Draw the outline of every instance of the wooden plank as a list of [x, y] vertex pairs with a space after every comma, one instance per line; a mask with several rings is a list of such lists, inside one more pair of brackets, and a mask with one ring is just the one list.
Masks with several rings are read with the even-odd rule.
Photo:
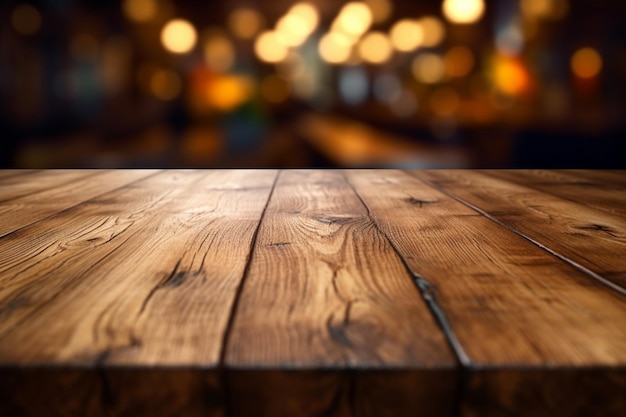
[[623, 217], [567, 200], [477, 172], [462, 170], [456, 171], [412, 171], [413, 175], [431, 182], [462, 200], [474, 206], [503, 225], [516, 231], [544, 247], [552, 253], [571, 263], [579, 266], [600, 281], [626, 295], [626, 221]]
[[[103, 390], [118, 392], [108, 407], [120, 416], [137, 406], [132, 397], [148, 398], [150, 391], [133, 395], [142, 386], [152, 386], [155, 380], [166, 397], [188, 392], [189, 398], [175, 404], [188, 415], [223, 415], [221, 386], [217, 370], [231, 307], [248, 258], [251, 242], [277, 173], [273, 171], [243, 171], [213, 171], [165, 172], [94, 199], [0, 239], [0, 274], [4, 288], [0, 294], [0, 362], [6, 366], [70, 365], [90, 369], [95, 367], [108, 378]], [[119, 377], [119, 366], [137, 370]], [[156, 415], [172, 415], [161, 409]], [[176, 377], [178, 370], [184, 374], [184, 379]]]
[[585, 179], [571, 173], [548, 170], [489, 170], [481, 172], [491, 176], [538, 190], [544, 193], [549, 194], [605, 211], [626, 217], [626, 183], [618, 184], [591, 178]]
[[[436, 294], [437, 304], [448, 322], [451, 334], [459, 343], [459, 357], [464, 357], [470, 380], [477, 368], [526, 369], [530, 367], [544, 367], [558, 372], [559, 368], [574, 367], [606, 369], [626, 365], [626, 298], [514, 233], [510, 232], [461, 203], [403, 172], [381, 171], [351, 171], [347, 173], [349, 179], [366, 203], [376, 224], [387, 235], [418, 277], [431, 283], [430, 292]], [[491, 391], [484, 394], [494, 403], [508, 395], [523, 395], [527, 380], [522, 373], [514, 386], [500, 387], [496, 382], [490, 383]], [[568, 390], [571, 386], [565, 386], [558, 401], [563, 401], [576, 392]], [[482, 407], [476, 415], [503, 415]], [[618, 386], [623, 392], [626, 388], [623, 377]], [[569, 411], [563, 415], [580, 415]], [[593, 402], [592, 397], [582, 401]]]
[[103, 194], [142, 178], [155, 174], [159, 170], [114, 170], [104, 172], [93, 177], [89, 176], [70, 183], [65, 184], [34, 194], [27, 195], [0, 204], [0, 237], [12, 232], [24, 226], [71, 207], [82, 202]]
[[[456, 363], [443, 335], [433, 320], [405, 268], [393, 249], [368, 218], [366, 210], [341, 173], [336, 171], [287, 171], [282, 173], [263, 220], [227, 344], [225, 366], [234, 370], [230, 374], [231, 391], [235, 394], [234, 415], [248, 415], [246, 410], [257, 409], [256, 416], [288, 416], [296, 408], [302, 416], [317, 415], [337, 416], [366, 414], [354, 410], [363, 401], [372, 401], [357, 394], [372, 391], [379, 370], [406, 369], [413, 375], [408, 378], [390, 379], [389, 384], [377, 384], [380, 396], [389, 395], [398, 400], [392, 404], [382, 402], [372, 403], [369, 415], [416, 415], [412, 405], [416, 398], [425, 399], [442, 391], [454, 391], [454, 374], [446, 379]], [[427, 370], [434, 379], [440, 372], [446, 386], [412, 385]], [[424, 415], [451, 415], [451, 404], [437, 403], [436, 410], [426, 410]], [[344, 369], [360, 370], [358, 381], [346, 383]], [[303, 371], [329, 370], [326, 379]], [[283, 408], [284, 398], [275, 392], [289, 392], [289, 405]], [[280, 369], [299, 372], [275, 373]], [[251, 370], [259, 371], [252, 379]]]
[[489, 369], [472, 372], [462, 400], [461, 415], [469, 417], [498, 416], [523, 417], [581, 416], [597, 416], [618, 417], [626, 415], [626, 407], [623, 393], [626, 386], [626, 369], [623, 367], [590, 369], [565, 368], [557, 370], [551, 369]]
[[590, 180], [603, 182], [613, 184], [626, 185], [626, 170], [580, 170], [572, 169], [570, 170], [558, 170], [554, 171], [565, 174], [574, 175], [584, 180]]
[[45, 171], [39, 171], [26, 176], [20, 175], [0, 179], [0, 203], [17, 198], [36, 193], [84, 178], [94, 175], [102, 174], [106, 171], [98, 170], [47, 170]]

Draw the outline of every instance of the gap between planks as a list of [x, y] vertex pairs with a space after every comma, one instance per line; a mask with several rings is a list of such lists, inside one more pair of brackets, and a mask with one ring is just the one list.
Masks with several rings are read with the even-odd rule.
[[475, 211], [491, 221], [511, 232], [523, 238], [538, 247], [575, 268], [607, 287], [623, 296], [626, 296], [626, 290], [617, 285], [582, 265], [564, 255], [554, 250], [501, 221], [480, 208], [430, 181], [415, 175], [407, 171], [402, 171], [407, 175], [418, 180], [444, 194]]

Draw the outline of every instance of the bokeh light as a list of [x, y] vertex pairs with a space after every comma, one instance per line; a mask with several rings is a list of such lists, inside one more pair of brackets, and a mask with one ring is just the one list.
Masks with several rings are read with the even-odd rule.
[[182, 82], [179, 75], [175, 71], [164, 69], [159, 69], [151, 73], [149, 84], [150, 91], [154, 96], [160, 100], [167, 101], [174, 99], [180, 94], [182, 87]]
[[527, 16], [533, 18], [558, 20], [566, 16], [570, 7], [568, 0], [520, 0], [520, 7], [522, 12]]
[[349, 38], [341, 33], [337, 32], [331, 32], [324, 35], [319, 42], [318, 50], [321, 58], [328, 63], [335, 64], [345, 63], [350, 58], [352, 46]]
[[130, 20], [137, 22], [147, 22], [156, 17], [158, 6], [155, 0], [124, 0], [122, 4], [122, 10], [125, 16]]
[[16, 32], [23, 35], [34, 35], [40, 30], [42, 22], [42, 17], [40, 12], [34, 6], [27, 4], [22, 4], [15, 7], [11, 15], [11, 23]]
[[225, 72], [231, 69], [235, 61], [235, 49], [230, 39], [223, 35], [218, 33], [210, 34], [206, 41], [205, 40], [203, 51], [206, 64], [212, 69], [216, 71]]
[[418, 81], [429, 84], [434, 84], [443, 80], [445, 73], [445, 69], [443, 60], [440, 55], [434, 53], [427, 52], [419, 54], [413, 61], [412, 66], [412, 71], [414, 76]]
[[444, 56], [444, 63], [447, 76], [452, 78], [457, 77], [464, 77], [470, 73], [474, 66], [475, 60], [474, 55], [470, 49], [464, 46], [456, 46], [449, 49]]
[[418, 48], [422, 43], [424, 36], [422, 26], [415, 21], [408, 19], [402, 19], [394, 24], [390, 32], [390, 38], [393, 45], [398, 51], [405, 52], [409, 52]]
[[422, 43], [423, 47], [433, 47], [437, 46], [442, 43], [444, 39], [446, 34], [446, 30], [443, 22], [439, 18], [432, 16], [427, 16], [418, 20], [418, 23], [422, 29], [423, 36]]
[[389, 19], [393, 12], [393, 3], [389, 0], [365, 0], [364, 2], [370, 9], [372, 13], [372, 18], [374, 23], [383, 23]]
[[366, 72], [362, 67], [356, 66], [358, 67], [347, 67], [342, 69], [339, 74], [338, 82], [339, 92], [344, 102], [350, 105], [357, 105], [362, 103], [367, 99], [369, 92], [369, 80]]
[[519, 59], [506, 57], [498, 57], [495, 61], [494, 81], [496, 86], [501, 92], [512, 96], [521, 94], [530, 88], [530, 77], [527, 70]]
[[253, 47], [258, 58], [267, 63], [277, 63], [282, 61], [288, 56], [288, 48], [282, 43], [277, 35], [275, 31], [265, 31], [258, 36]]
[[592, 78], [597, 76], [601, 71], [603, 64], [602, 58], [598, 51], [590, 47], [585, 47], [576, 51], [571, 58], [571, 69], [575, 75], [581, 78]]
[[251, 80], [245, 77], [230, 75], [224, 75], [218, 77], [210, 82], [206, 91], [206, 97], [210, 106], [221, 111], [231, 111], [241, 105], [250, 98], [253, 91], [253, 84]]
[[450, 22], [460, 24], [469, 24], [477, 22], [484, 14], [485, 5], [483, 0], [444, 0], [442, 7], [444, 15]]
[[251, 8], [241, 7], [233, 10], [230, 14], [228, 20], [228, 26], [231, 32], [238, 38], [249, 40], [254, 38], [263, 28], [265, 24], [265, 20], [262, 14], [258, 11]]
[[168, 22], [163, 28], [161, 32], [161, 41], [165, 49], [173, 53], [180, 54], [186, 53], [192, 50], [196, 44], [197, 40], [197, 33], [193, 25], [189, 22], [183, 19], [175, 19]]
[[339, 30], [350, 35], [359, 36], [366, 32], [373, 20], [372, 12], [366, 4], [358, 2], [348, 2], [341, 10], [333, 26], [338, 30]]
[[391, 43], [388, 37], [383, 32], [373, 31], [365, 35], [358, 46], [359, 56], [365, 61], [374, 64], [380, 64], [388, 61], [392, 55], [393, 51]]

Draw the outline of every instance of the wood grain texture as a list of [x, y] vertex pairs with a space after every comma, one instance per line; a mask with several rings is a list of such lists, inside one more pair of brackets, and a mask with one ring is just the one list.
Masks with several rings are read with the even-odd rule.
[[609, 285], [613, 284], [618, 291], [626, 292], [626, 219], [619, 215], [613, 214], [504, 180], [499, 179], [477, 172], [464, 170], [452, 171], [412, 171], [413, 175], [431, 182], [464, 201], [476, 207], [503, 224], [552, 251], [552, 252], [585, 268]]
[[[153, 171], [51, 171], [0, 171], [0, 254], [0, 416], [242, 416], [412, 417], [417, 416], [626, 416], [626, 298], [620, 287], [624, 221], [622, 171], [371, 171], [157, 170]], [[588, 270], [568, 257], [573, 253], [590, 262]]]
[[[0, 204], [0, 237], [27, 225], [100, 195], [107, 193], [132, 182], [159, 172], [155, 170], [117, 170], [98, 172], [92, 177], [87, 174], [78, 180], [47, 189], [35, 194], [28, 194], [20, 198], [16, 198]], [[25, 181], [30, 182], [33, 174], [27, 176]]]
[[480, 172], [501, 179], [575, 202], [584, 205], [626, 217], [626, 183], [620, 184], [590, 178], [586, 178], [567, 172], [562, 172], [547, 170], [492, 170]]
[[76, 181], [82, 178], [86, 178], [104, 173], [104, 171], [92, 170], [47, 170], [32, 173], [26, 177], [23, 175], [17, 175], [4, 178], [0, 177], [0, 203], [4, 203], [10, 200], [44, 191], [49, 189]]
[[[219, 359], [223, 335], [233, 299], [249, 254], [251, 238], [268, 197], [276, 172], [224, 171], [207, 173], [198, 172], [167, 172], [80, 205], [40, 224], [35, 224], [0, 240], [0, 269], [3, 287], [0, 298], [4, 308], [0, 328], [0, 358], [11, 363], [36, 363], [40, 362], [142, 364], [215, 366]], [[51, 317], [65, 317], [62, 321], [50, 323]], [[26, 236], [42, 236], [35, 242]], [[10, 346], [24, 346], [16, 351]]]
[[570, 170], [557, 170], [554, 172], [576, 176], [584, 180], [589, 180], [601, 182], [608, 184], [613, 184], [626, 185], [626, 170], [579, 170], [574, 169]]
[[[464, 205], [403, 172], [393, 171], [350, 171], [347, 176], [369, 207], [373, 219], [394, 244], [416, 274], [432, 284], [440, 307], [449, 322], [451, 330], [460, 343], [462, 351], [469, 358], [466, 367], [470, 375], [481, 367], [523, 369], [531, 367], [594, 367], [608, 369], [626, 365], [626, 328], [623, 323], [626, 312], [626, 298], [551, 255], [517, 235], [503, 228]], [[492, 380], [483, 407], [507, 397], [507, 392]], [[486, 408], [471, 408], [479, 415], [500, 415]], [[578, 416], [582, 406], [559, 415]], [[566, 401], [568, 394], [565, 389], [558, 401]], [[588, 406], [592, 398], [580, 400]], [[522, 390], [524, 384], [514, 385]]]
[[[223, 411], [222, 393], [217, 370], [232, 303], [248, 258], [252, 238], [276, 175], [275, 171], [257, 171], [181, 172], [171, 171], [162, 173], [79, 205], [47, 220], [24, 228], [0, 239], [1, 300], [0, 329], [0, 359], [4, 364], [36, 366], [70, 364], [88, 370], [103, 369], [89, 372], [89, 379], [96, 379], [108, 415], [133, 415], [133, 408], [154, 415], [220, 415]], [[50, 321], [49, 317], [60, 317], [64, 320]], [[26, 391], [30, 382], [26, 379], [23, 385]], [[98, 375], [106, 376], [106, 383], [102, 382]], [[117, 368], [130, 367], [126, 373]], [[37, 415], [35, 409], [25, 415]], [[29, 236], [41, 236], [33, 241]]]
[[[454, 360], [443, 336], [422, 301], [405, 268], [389, 244], [369, 220], [365, 209], [339, 171], [285, 171], [281, 175], [261, 226], [227, 346], [225, 365], [234, 369], [331, 369], [335, 368], [369, 370], [396, 368], [406, 368], [416, 371], [437, 369], [448, 370], [454, 366]], [[267, 404], [262, 394], [252, 406], [252, 393], [270, 385], [292, 387], [295, 404], [306, 415], [364, 415], [360, 413], [347, 414], [333, 405], [342, 385], [315, 379], [305, 384], [299, 372], [277, 376], [264, 375], [255, 383], [233, 376], [234, 392], [251, 394], [245, 396], [251, 407], [256, 407], [258, 416], [289, 415]], [[323, 391], [325, 400], [317, 404], [321, 410], [307, 409], [304, 405], [312, 400], [305, 392]], [[395, 407], [400, 416], [412, 411], [409, 407]], [[423, 386], [421, 395], [427, 395], [429, 386]], [[398, 386], [390, 385], [387, 390], [402, 390]]]

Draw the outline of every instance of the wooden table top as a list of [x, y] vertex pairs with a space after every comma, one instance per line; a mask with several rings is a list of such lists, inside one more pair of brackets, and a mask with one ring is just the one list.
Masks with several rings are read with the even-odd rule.
[[626, 171], [180, 170], [0, 170], [0, 416], [626, 416]]

